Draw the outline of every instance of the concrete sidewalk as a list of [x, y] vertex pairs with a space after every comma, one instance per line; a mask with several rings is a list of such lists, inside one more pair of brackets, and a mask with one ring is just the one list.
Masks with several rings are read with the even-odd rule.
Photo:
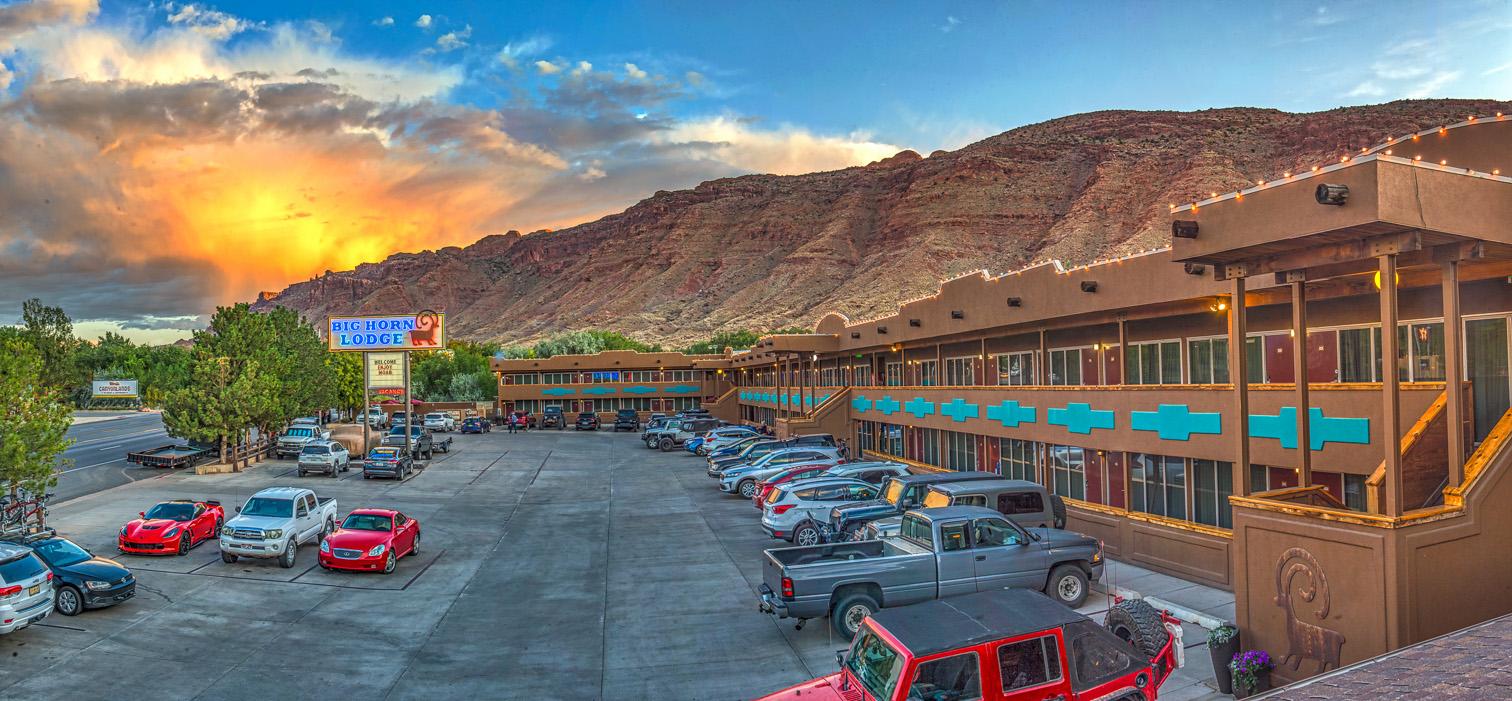
[[1232, 592], [1174, 577], [1110, 558], [1106, 562], [1102, 580], [1093, 585], [1093, 589], [1112, 596], [1146, 599], [1158, 608], [1166, 609], [1183, 620], [1209, 630], [1235, 619], [1235, 600]]

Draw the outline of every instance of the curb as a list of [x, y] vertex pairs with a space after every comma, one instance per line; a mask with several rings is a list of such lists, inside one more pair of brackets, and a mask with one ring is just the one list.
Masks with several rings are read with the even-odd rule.
[[1092, 589], [1109, 596], [1114, 596], [1125, 599], [1142, 599], [1155, 608], [1164, 610], [1184, 622], [1193, 624], [1208, 630], [1212, 630], [1224, 625], [1224, 621], [1188, 608], [1167, 601], [1156, 597], [1145, 596], [1136, 591], [1117, 586], [1111, 587], [1101, 583], [1096, 583]]

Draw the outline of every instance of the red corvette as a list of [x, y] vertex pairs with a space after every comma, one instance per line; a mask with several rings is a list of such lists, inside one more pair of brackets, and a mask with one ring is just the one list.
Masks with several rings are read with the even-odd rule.
[[223, 509], [218, 501], [175, 500], [159, 503], [148, 511], [139, 513], [141, 518], [130, 521], [119, 530], [118, 548], [122, 553], [145, 554], [169, 554], [186, 555], [191, 548], [200, 543], [218, 537], [224, 521]]
[[322, 568], [358, 571], [380, 571], [386, 574], [394, 572], [399, 557], [417, 554], [420, 541], [420, 523], [396, 511], [385, 509], [358, 509], [350, 513], [338, 528], [321, 543], [318, 562]]

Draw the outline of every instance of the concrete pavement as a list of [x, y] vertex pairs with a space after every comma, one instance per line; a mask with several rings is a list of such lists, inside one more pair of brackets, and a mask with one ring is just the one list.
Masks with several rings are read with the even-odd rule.
[[[759, 531], [757, 512], [748, 501], [720, 494], [692, 455], [645, 450], [631, 435], [555, 431], [456, 437], [455, 450], [404, 483], [365, 481], [358, 476], [296, 478], [289, 462], [267, 462], [244, 474], [194, 476], [180, 472], [79, 497], [52, 510], [51, 523], [84, 546], [111, 557], [117, 528], [137, 512], [165, 498], [219, 498], [229, 509], [265, 485], [301, 484], [338, 499], [342, 513], [361, 506], [393, 506], [422, 521], [422, 555], [404, 559], [394, 575], [327, 573], [316, 567], [314, 547], [302, 548], [296, 567], [285, 570], [270, 562], [222, 563], [212, 542], [183, 557], [120, 557], [140, 578], [139, 597], [118, 607], [48, 621], [0, 639], [0, 699], [58, 699], [97, 696], [166, 699], [281, 699], [313, 696], [400, 699], [468, 698], [737, 699], [755, 697], [835, 669], [833, 651], [846, 646], [819, 620], [799, 631], [755, 610], [761, 551], [776, 544]], [[1172, 698], [1206, 698], [1187, 668], [1168, 684]], [[1188, 636], [1188, 664], [1205, 657], [1201, 639]], [[1099, 595], [1083, 610], [1097, 612], [1108, 603]]]
[[147, 449], [173, 442], [164, 429], [160, 414], [153, 412], [76, 412], [75, 420], [66, 435], [76, 442], [62, 456], [69, 462], [60, 464], [57, 484], [53, 490], [56, 503], [142, 479], [160, 476], [162, 471], [126, 464], [125, 459], [127, 452]]

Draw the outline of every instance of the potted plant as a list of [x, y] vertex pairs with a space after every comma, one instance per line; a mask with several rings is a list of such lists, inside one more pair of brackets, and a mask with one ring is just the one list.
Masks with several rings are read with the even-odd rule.
[[1270, 673], [1273, 667], [1272, 660], [1264, 650], [1252, 650], [1235, 655], [1228, 666], [1232, 676], [1232, 681], [1235, 698], [1240, 699], [1246, 698], [1257, 693], [1270, 690]]
[[1207, 641], [1218, 691], [1223, 694], [1233, 694], [1232, 676], [1228, 664], [1239, 651], [1241, 642], [1240, 631], [1236, 626], [1225, 624], [1209, 632]]

